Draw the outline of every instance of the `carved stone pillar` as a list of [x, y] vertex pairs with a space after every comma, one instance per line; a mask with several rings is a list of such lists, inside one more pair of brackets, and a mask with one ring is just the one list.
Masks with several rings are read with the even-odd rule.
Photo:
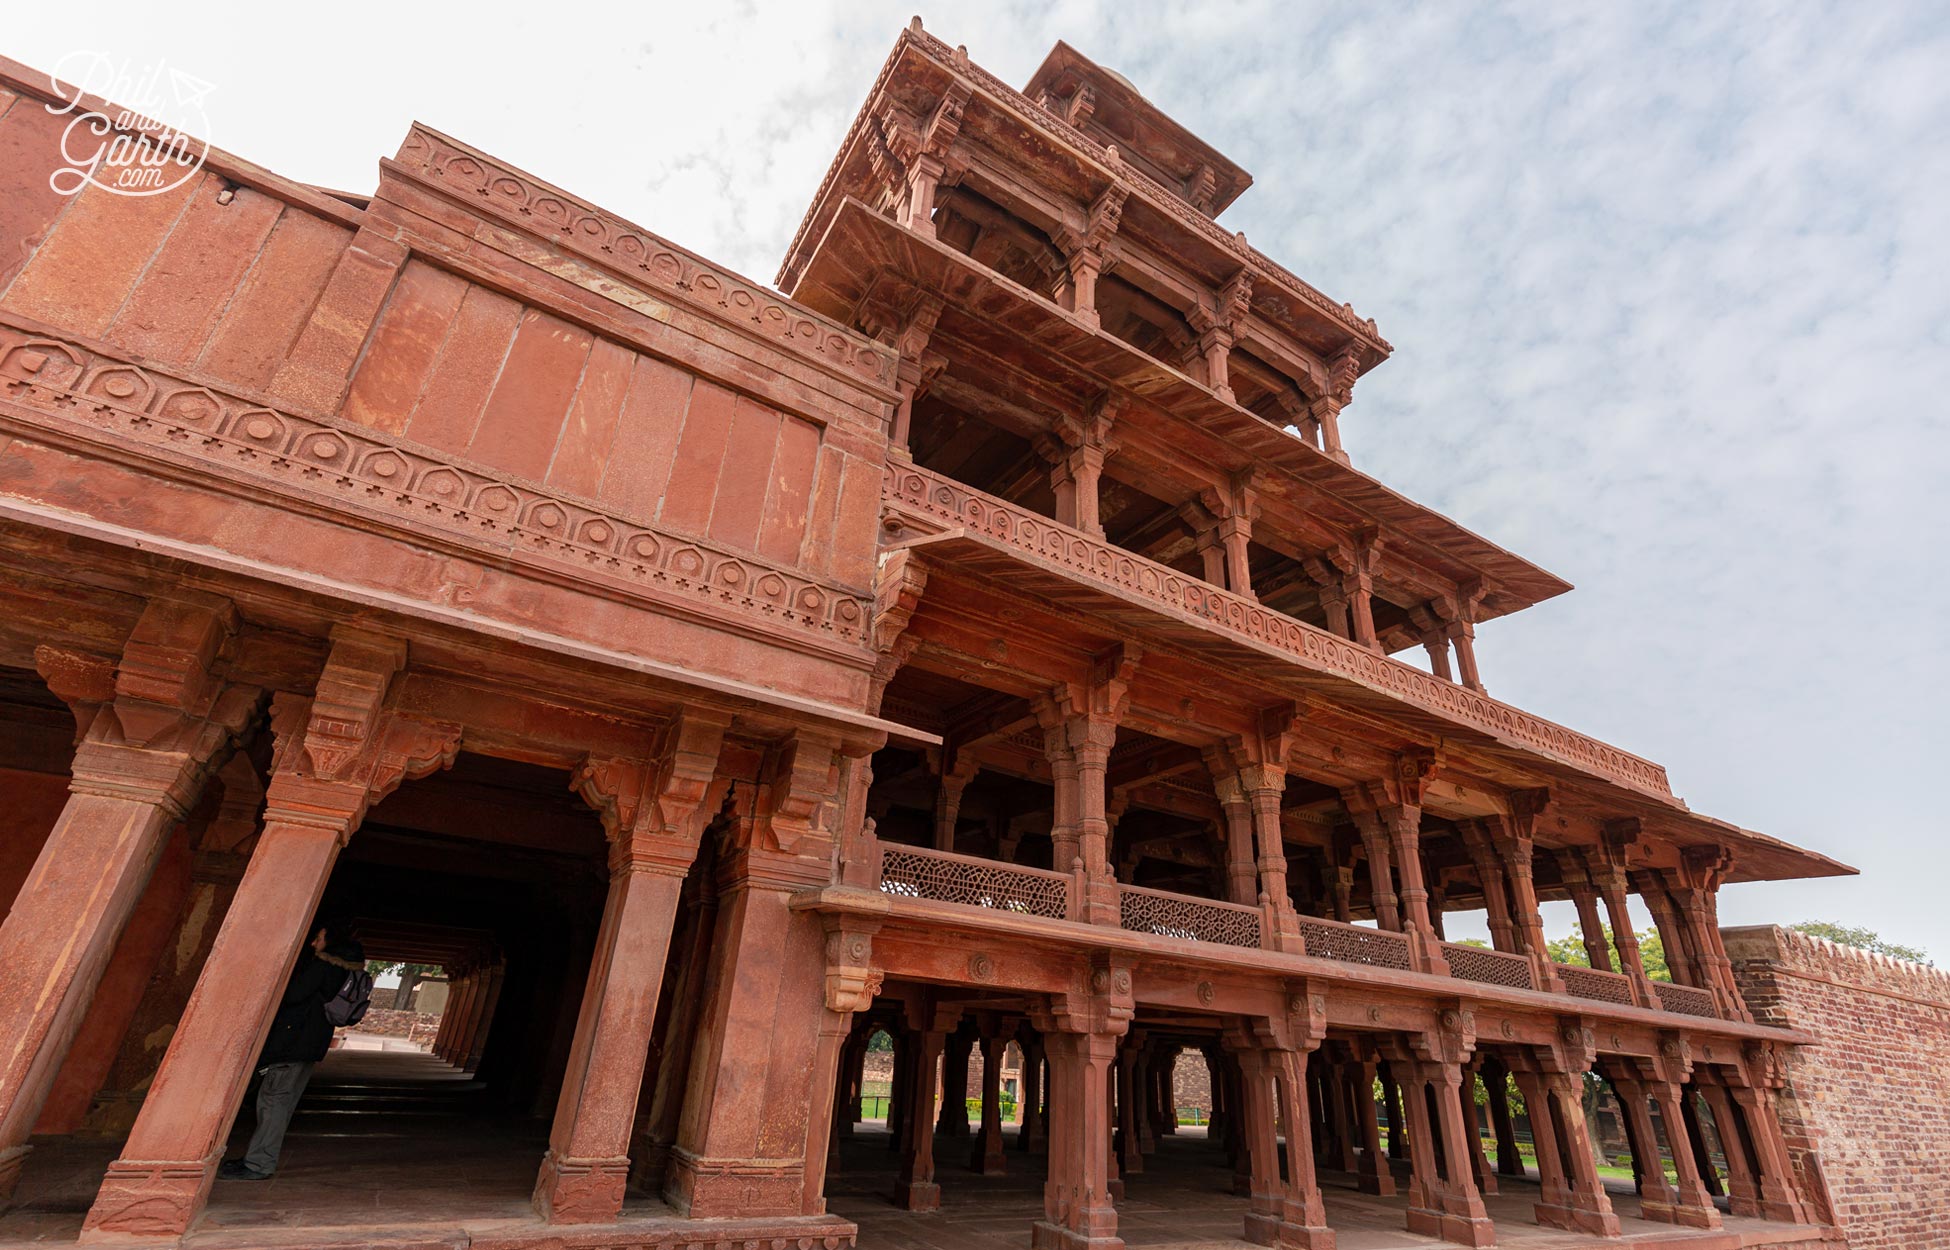
[[800, 1214], [816, 1215], [825, 1213], [824, 1184], [836, 1138], [829, 1125], [842, 1113], [836, 1102], [842, 1055], [853, 1028], [856, 1013], [870, 1010], [883, 982], [883, 973], [870, 964], [872, 938], [879, 922], [830, 915], [823, 917], [827, 963], [823, 1009], [818, 1012], [817, 1042], [813, 1051], [807, 1112]]
[[1584, 1077], [1595, 1057], [1594, 1039], [1589, 1030], [1577, 1024], [1566, 1024], [1560, 1032], [1560, 1043], [1550, 1052], [1551, 1064], [1543, 1076], [1543, 1092], [1547, 1099], [1546, 1108], [1565, 1159], [1568, 1188], [1561, 1226], [1601, 1236], [1618, 1236], [1618, 1221], [1596, 1168], [1596, 1157], [1583, 1107]]
[[1255, 832], [1252, 805], [1246, 794], [1238, 773], [1225, 750], [1215, 748], [1207, 757], [1226, 832], [1225, 845], [1228, 900], [1236, 904], [1251, 906], [1257, 903], [1259, 895], [1258, 872], [1254, 847]]
[[[1360, 1153], [1357, 1168], [1357, 1187], [1360, 1192], [1391, 1197], [1396, 1188], [1387, 1153], [1382, 1146], [1377, 1105], [1374, 1092], [1378, 1074], [1377, 1057], [1371, 1043], [1364, 1041], [1356, 1049], [1355, 1061], [1351, 1066], [1351, 1100], [1359, 1136]], [[1391, 1118], [1399, 1114], [1391, 1111]]]
[[1703, 1081], [1700, 1090], [1711, 1117], [1727, 1166], [1727, 1198], [1730, 1212], [1736, 1216], [1763, 1218], [1758, 1184], [1749, 1149], [1744, 1139], [1743, 1129], [1727, 1089], [1716, 1081]]
[[[1387, 845], [1401, 882], [1401, 930], [1409, 936], [1411, 953], [1416, 970], [1445, 975], [1448, 968], [1431, 920], [1420, 852], [1421, 805], [1424, 789], [1437, 767], [1432, 753], [1411, 750], [1395, 757], [1389, 775], [1376, 782], [1343, 791], [1343, 800], [1368, 841], [1371, 824], [1385, 831]], [[1383, 916], [1382, 877], [1376, 874], [1376, 911]], [[1372, 841], [1369, 848], [1372, 865], [1378, 848]]]
[[[1264, 1245], [1315, 1250], [1332, 1250], [1336, 1238], [1327, 1226], [1315, 1172], [1314, 1119], [1308, 1096], [1309, 1059], [1326, 1035], [1326, 999], [1307, 981], [1288, 982], [1284, 1010], [1280, 1015], [1248, 1019], [1250, 1033], [1232, 1035], [1228, 1041], [1239, 1062], [1241, 1074], [1242, 1118], [1251, 1170], [1248, 1189], [1250, 1205], [1244, 1228], [1245, 1239]], [[1283, 1170], [1277, 1134], [1282, 1131], [1286, 1141]]]
[[0, 1000], [0, 1199], [11, 1192], [28, 1149], [27, 1142], [129, 918], [148, 885], [173, 827], [194, 807], [208, 778], [256, 715], [262, 694], [224, 681], [222, 653], [237, 625], [233, 608], [215, 599], [157, 598], [145, 607], [118, 663], [41, 647], [36, 660], [52, 691], [71, 706], [79, 726], [68, 799], [0, 928], [0, 967], [6, 968], [8, 992]]
[[949, 852], [955, 851], [956, 834], [963, 792], [979, 770], [979, 762], [971, 758], [966, 760], [945, 761], [940, 777], [935, 810], [934, 849]]
[[930, 239], [936, 233], [932, 220], [936, 189], [944, 178], [970, 93], [967, 87], [953, 82], [925, 119], [890, 101], [878, 120], [887, 151], [903, 166], [895, 214], [897, 222]]
[[1087, 923], [1118, 924], [1118, 902], [1108, 856], [1110, 830], [1105, 809], [1105, 779], [1109, 754], [1115, 740], [1116, 726], [1115, 718], [1086, 715], [1072, 719], [1069, 726], [1071, 747], [1077, 762], [1078, 808], [1077, 812], [1078, 854], [1084, 895], [1081, 919]]
[[1125, 401], [1115, 393], [1108, 393], [1095, 400], [1080, 417], [1059, 418], [1048, 434], [1037, 437], [1036, 450], [1051, 464], [1050, 481], [1055, 500], [1056, 521], [1098, 538], [1104, 538], [1099, 502], [1101, 476], [1104, 463], [1118, 448], [1113, 433]]
[[[711, 954], [717, 915], [717, 898], [711, 874], [695, 871], [689, 883], [694, 892], [690, 900], [682, 947], [677, 956], [681, 970], [672, 991], [668, 1016], [663, 1025], [664, 1039], [645, 1110], [639, 1117], [637, 1136], [631, 1147], [631, 1184], [639, 1193], [660, 1194], [667, 1176], [671, 1153], [676, 1144]], [[858, 1071], [869, 1038], [862, 1036], [854, 1067], [853, 1117], [857, 1122], [859, 1109]]]
[[1712, 1229], [1720, 1227], [1720, 1217], [1705, 1186], [1697, 1164], [1697, 1154], [1689, 1134], [1689, 1122], [1682, 1109], [1683, 1086], [1673, 1080], [1656, 1078], [1648, 1082], [1648, 1089], [1660, 1108], [1660, 1119], [1677, 1176], [1677, 1184], [1671, 1187], [1674, 1201], [1670, 1217], [1674, 1222], [1685, 1226]]
[[1707, 988], [1719, 996], [1715, 987], [1705, 984], [1696, 959], [1694, 937], [1687, 923], [1681, 919], [1664, 874], [1656, 872], [1628, 874], [1628, 880], [1651, 914], [1661, 941], [1669, 973], [1677, 984]]
[[1501, 1059], [1489, 1055], [1478, 1064], [1478, 1077], [1484, 1084], [1493, 1137], [1496, 1145], [1498, 1175], [1521, 1177], [1524, 1170], [1514, 1132], [1514, 1122], [1509, 1103], [1509, 1069]]
[[1058, 291], [1058, 302], [1093, 330], [1101, 324], [1096, 297], [1097, 283], [1106, 266], [1106, 250], [1119, 225], [1128, 187], [1114, 182], [1091, 203], [1081, 225], [1062, 224], [1053, 232], [1052, 239], [1064, 256], [1069, 278]]
[[1480, 1193], [1485, 1196], [1494, 1196], [1499, 1192], [1496, 1174], [1484, 1152], [1474, 1096], [1475, 1072], [1467, 1066], [1462, 1069], [1461, 1079], [1458, 1088], [1460, 1108], [1459, 1113], [1463, 1122], [1463, 1135], [1467, 1144], [1467, 1157]]
[[1355, 640], [1350, 603], [1347, 588], [1339, 572], [1326, 561], [1316, 559], [1306, 561], [1303, 566], [1316, 585], [1327, 629], [1336, 636], [1351, 641]]
[[1460, 830], [1466, 850], [1475, 869], [1482, 889], [1493, 949], [1520, 954], [1524, 950], [1512, 918], [1505, 873], [1489, 836], [1481, 821], [1461, 821]]
[[[1034, 700], [1037, 717], [1043, 732], [1044, 750], [1052, 771], [1053, 811], [1050, 835], [1052, 844], [1052, 868], [1057, 872], [1074, 873], [1078, 858], [1077, 822], [1079, 801], [1077, 762], [1070, 744], [1066, 709], [1060, 696]], [[1080, 900], [1072, 900], [1072, 911], [1080, 910]]]
[[1678, 1211], [1679, 1195], [1666, 1179], [1659, 1151], [1659, 1141], [1650, 1116], [1647, 1087], [1637, 1076], [1614, 1072], [1610, 1080], [1627, 1123], [1638, 1183], [1642, 1218], [1667, 1223], [1681, 1223]]
[[949, 1035], [944, 1045], [941, 1079], [941, 1105], [935, 1129], [937, 1134], [954, 1140], [969, 1137], [967, 1068], [975, 1040], [974, 1035], [965, 1027]]
[[1744, 1001], [1721, 938], [1717, 910], [1717, 894], [1727, 872], [1732, 868], [1732, 855], [1724, 848], [1716, 846], [1688, 847], [1683, 853], [1680, 882], [1671, 892], [1679, 924], [1690, 936], [1700, 982], [1713, 990], [1724, 1018], [1751, 1023], [1753, 1018]]
[[1605, 1237], [1618, 1236], [1621, 1228], [1596, 1168], [1588, 1127], [1583, 1113], [1581, 1072], [1567, 1069], [1590, 1058], [1583, 1028], [1572, 1024], [1565, 1035], [1573, 1041], [1547, 1049], [1542, 1068], [1521, 1067], [1515, 1074], [1529, 1112], [1540, 1168], [1549, 1173], [1535, 1215], [1540, 1224]]
[[1751, 1145], [1761, 1188], [1761, 1216], [1798, 1225], [1817, 1223], [1812, 1203], [1802, 1196], [1794, 1178], [1794, 1164], [1788, 1163], [1788, 1145], [1780, 1133], [1780, 1119], [1774, 1115], [1773, 1089], [1742, 1084], [1730, 1090], [1747, 1131], [1747, 1145]]
[[1025, 1152], [1041, 1151], [1047, 1145], [1045, 1122], [1043, 1072], [1045, 1060], [1043, 1039], [1040, 1034], [1025, 1026], [1018, 1039], [1023, 1059], [1021, 1083], [1021, 1114], [1017, 1148]]
[[[684, 1112], [664, 1191], [666, 1202], [692, 1218], [767, 1217], [812, 1214], [824, 1209], [819, 1190], [829, 1126], [810, 1117], [829, 1109], [843, 1029], [828, 1001], [835, 967], [822, 955], [824, 927], [817, 912], [792, 905], [794, 897], [832, 882], [843, 757], [873, 749], [873, 741], [841, 742], [823, 731], [802, 729], [766, 750], [757, 787], [737, 786], [733, 818], [721, 843], [716, 871], [720, 904], [711, 975], [697, 1033]], [[815, 1055], [815, 1065], [785, 1063], [776, 1056]]]
[[1032, 1250], [1120, 1250], [1123, 1243], [1117, 1236], [1117, 1216], [1111, 1196], [1110, 1076], [1120, 1036], [1127, 1029], [1134, 1009], [1129, 968], [1116, 961], [1100, 957], [1094, 964], [1083, 992], [1055, 995], [1035, 1023], [1045, 1039], [1050, 1065], [1049, 1157], [1044, 1219], [1032, 1225]]
[[[1108, 857], [1110, 828], [1106, 806], [1105, 775], [1118, 724], [1128, 704], [1128, 694], [1142, 651], [1133, 644], [1118, 644], [1095, 657], [1086, 682], [1061, 684], [1035, 701], [1036, 714], [1045, 731], [1045, 747], [1056, 781], [1056, 816], [1052, 834], [1058, 870], [1072, 872], [1072, 918], [1086, 923], [1119, 924], [1119, 895]], [[1064, 845], [1057, 840], [1066, 821], [1074, 821], [1076, 851], [1066, 864]], [[1074, 767], [1074, 781], [1064, 774]]]
[[1436, 1032], [1412, 1035], [1390, 1058], [1391, 1067], [1403, 1083], [1402, 1095], [1408, 1125], [1411, 1162], [1407, 1224], [1409, 1231], [1466, 1245], [1484, 1247], [1495, 1243], [1495, 1230], [1485, 1211], [1473, 1174], [1469, 1136], [1474, 1124], [1465, 1125], [1462, 1098], [1463, 1077], [1474, 1046], [1474, 1017], [1457, 1005], [1440, 1007]]
[[1590, 966], [1601, 971], [1613, 971], [1610, 945], [1606, 938], [1606, 928], [1598, 909], [1598, 892], [1592, 883], [1583, 858], [1576, 852], [1567, 850], [1558, 855], [1562, 879], [1578, 914], [1581, 938]]
[[946, 365], [946, 357], [927, 349], [944, 304], [937, 296], [922, 294], [895, 336], [895, 345], [899, 355], [896, 368], [896, 389], [899, 397], [890, 428], [890, 451], [899, 456], [908, 456], [914, 407], [927, 392]]
[[1447, 681], [1454, 681], [1450, 660], [1450, 646], [1447, 634], [1439, 630], [1429, 629], [1421, 632], [1418, 637], [1429, 658], [1432, 675]]
[[1116, 1129], [1114, 1138], [1120, 1177], [1144, 1173], [1144, 1165], [1138, 1104], [1138, 1082], [1139, 1053], [1143, 1038], [1140, 1032], [1133, 1030], [1128, 1032], [1120, 1045], [1114, 1069], [1115, 1082]]
[[121, 1036], [120, 1046], [103, 1069], [80, 1132], [112, 1141], [126, 1137], [162, 1057], [163, 1049], [190, 996], [243, 873], [250, 844], [257, 835], [265, 786], [245, 753], [233, 752], [211, 779], [222, 790], [211, 814], [191, 843], [186, 897], [180, 902], [172, 930], [157, 951], [139, 1001], [113, 1034]]
[[1455, 653], [1460, 683], [1469, 689], [1486, 694], [1486, 689], [1482, 682], [1474, 650], [1474, 625], [1467, 620], [1459, 618], [1448, 623], [1445, 629], [1449, 643]]
[[936, 1087], [947, 1039], [959, 1014], [954, 1009], [936, 1016], [932, 1008], [922, 1008], [923, 1020], [910, 1019], [916, 1038], [915, 1061], [909, 1072], [906, 1100], [910, 1108], [905, 1118], [905, 1142], [894, 1197], [895, 1204], [908, 1211], [932, 1211], [939, 1207], [939, 1187], [935, 1180], [934, 1148]]
[[1408, 1158], [1406, 1135], [1407, 1126], [1403, 1105], [1403, 1092], [1401, 1084], [1395, 1077], [1392, 1064], [1383, 1063], [1380, 1068], [1379, 1075], [1389, 1125], [1387, 1151], [1390, 1160], [1403, 1160]]
[[409, 777], [422, 777], [451, 763], [461, 738], [458, 726], [417, 721], [387, 706], [388, 687], [405, 660], [404, 643], [341, 626], [312, 699], [280, 694], [273, 702], [272, 725], [277, 743], [263, 826], [233, 903], [120, 1157], [111, 1164], [84, 1225], [83, 1240], [181, 1236], [193, 1222], [207, 1197], [221, 1152], [286, 979], [299, 954], [336, 857], [369, 808]]
[[547, 1150], [532, 1198], [539, 1213], [551, 1223], [612, 1222], [620, 1211], [629, 1174], [629, 1146], [680, 892], [713, 809], [707, 802], [729, 716], [686, 709], [666, 731], [666, 739], [648, 759], [588, 759], [576, 771], [573, 786], [599, 812], [610, 841], [610, 885]]
[[464, 1072], [471, 1074], [477, 1071], [483, 1056], [486, 1043], [505, 979], [505, 964], [498, 963], [488, 970], [482, 1005], [471, 1041], [459, 1065]]
[[1622, 971], [1632, 978], [1639, 1005], [1658, 1010], [1660, 1003], [1649, 982], [1629, 909], [1629, 894], [1625, 863], [1625, 848], [1637, 835], [1637, 820], [1609, 822], [1606, 827], [1606, 842], [1600, 853], [1587, 857], [1593, 882], [1604, 900], [1611, 925], [1613, 944], [1618, 953]]
[[1712, 1162], [1707, 1140], [1698, 1111], [1699, 1101], [1695, 1087], [1690, 1084], [1680, 1087], [1679, 1098], [1686, 1135], [1691, 1143], [1697, 1171], [1708, 1195], [1714, 1198], [1725, 1196], [1717, 1172]]
[[1570, 1213], [1570, 1188], [1564, 1168], [1564, 1152], [1558, 1140], [1554, 1119], [1540, 1072], [1521, 1067], [1512, 1075], [1525, 1101], [1539, 1176], [1540, 1198], [1534, 1209], [1537, 1223], [1549, 1227], [1576, 1228], [1576, 1223]]
[[1402, 928], [1392, 873], [1392, 858], [1387, 830], [1376, 811], [1371, 808], [1356, 808], [1350, 803], [1350, 814], [1361, 836], [1370, 875], [1372, 905], [1379, 928], [1399, 932]]
[[1202, 503], [1194, 500], [1180, 505], [1178, 512], [1180, 516], [1193, 531], [1194, 540], [1200, 559], [1202, 579], [1211, 585], [1223, 588], [1227, 587], [1228, 552], [1221, 535], [1219, 521]]
[[1420, 807], [1397, 805], [1383, 808], [1380, 814], [1390, 837], [1391, 849], [1401, 881], [1401, 900], [1405, 930], [1433, 937], [1428, 903], [1429, 895], [1424, 879], [1420, 850]]
[[1514, 946], [1530, 956], [1540, 990], [1562, 994], [1563, 985], [1549, 951], [1535, 886], [1534, 871], [1535, 850], [1533, 832], [1538, 815], [1548, 803], [1547, 790], [1514, 791], [1509, 797], [1512, 813], [1509, 817], [1491, 817], [1483, 823], [1489, 842], [1507, 873]]
[[1001, 1068], [1004, 1046], [999, 1033], [999, 1022], [991, 1016], [978, 1021], [980, 1050], [983, 1064], [981, 1124], [970, 1157], [970, 1169], [986, 1176], [1002, 1176], [1006, 1171], [1000, 1104]]

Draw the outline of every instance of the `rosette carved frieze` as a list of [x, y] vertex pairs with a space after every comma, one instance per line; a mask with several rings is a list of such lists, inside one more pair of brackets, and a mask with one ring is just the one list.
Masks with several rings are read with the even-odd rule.
[[124, 458], [134, 449], [194, 463], [216, 476], [325, 502], [337, 509], [421, 532], [428, 531], [656, 601], [675, 604], [829, 648], [863, 652], [868, 644], [870, 604], [863, 595], [680, 533], [676, 533], [344, 420], [265, 407], [247, 398], [121, 359], [84, 344], [41, 335], [0, 317], [0, 401], [69, 437], [78, 435], [100, 442]]

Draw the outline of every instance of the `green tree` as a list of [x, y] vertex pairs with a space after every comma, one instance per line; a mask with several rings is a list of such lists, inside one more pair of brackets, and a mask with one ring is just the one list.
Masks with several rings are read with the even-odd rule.
[[393, 1009], [404, 1009], [410, 1005], [413, 994], [420, 982], [430, 976], [438, 976], [443, 970], [439, 964], [412, 963], [377, 960], [367, 960], [367, 971], [375, 977], [392, 972], [398, 973], [400, 978], [393, 1002]]
[[[1637, 935], [1641, 959], [1649, 979], [1657, 981], [1672, 981], [1661, 938], [1655, 927]], [[1575, 923], [1568, 937], [1547, 941], [1546, 946], [1550, 958], [1556, 963], [1589, 967], [1590, 960], [1584, 946], [1581, 925]], [[1603, 930], [1605, 944], [1611, 950], [1614, 970], [1621, 967], [1613, 934], [1607, 924]]]
[[1828, 922], [1805, 921], [1791, 926], [1795, 931], [1825, 939], [1839, 944], [1918, 963], [1931, 963], [1924, 949], [1887, 941], [1870, 929], [1840, 925]]

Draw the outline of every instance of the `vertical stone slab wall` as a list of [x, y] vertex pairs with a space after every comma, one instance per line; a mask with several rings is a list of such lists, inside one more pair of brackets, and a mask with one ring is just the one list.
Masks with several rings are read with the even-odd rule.
[[1853, 1250], [1919, 1250], [1923, 1247], [1950, 1247], [1950, 992], [1950, 972], [1869, 953], [1771, 925], [1722, 930], [1742, 993], [1759, 1022], [1801, 1029], [1821, 1038], [1819, 1045], [1797, 1048], [1788, 1057], [1787, 1087], [1779, 1103], [1783, 1128], [1807, 1193], [1823, 1195]]

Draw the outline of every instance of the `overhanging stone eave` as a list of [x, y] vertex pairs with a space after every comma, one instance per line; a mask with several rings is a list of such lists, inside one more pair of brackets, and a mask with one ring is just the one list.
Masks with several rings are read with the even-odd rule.
[[[1263, 683], [1272, 697], [1313, 698], [1343, 704], [1377, 718], [1393, 718], [1416, 736], [1460, 742], [1504, 752], [1559, 780], [1602, 784], [1639, 801], [1651, 800], [1662, 811], [1684, 812], [1684, 806], [1670, 794], [1602, 774], [1589, 767], [1323, 667], [1309, 666], [1305, 658], [1166, 604], [1041, 560], [967, 526], [903, 540], [897, 544], [925, 557], [948, 575], [979, 577], [993, 585], [1069, 609], [1142, 637], [1157, 639], [1216, 668], [1243, 672]], [[1411, 668], [1314, 629], [1322, 645], [1359, 654], [1359, 664], [1377, 663]], [[1561, 732], [1565, 730], [1455, 686], [1455, 697], [1475, 699]], [[1203, 587], [1198, 578], [1172, 573], [1186, 583]], [[1254, 605], [1255, 609], [1288, 623], [1289, 619]], [[940, 518], [923, 518], [938, 526]]]
[[894, 896], [858, 886], [840, 885], [805, 890], [791, 897], [793, 911], [872, 918], [885, 929], [911, 928], [924, 932], [970, 930], [1082, 952], [1113, 951], [1188, 968], [1205, 968], [1213, 971], [1315, 979], [1441, 999], [1464, 998], [1530, 1012], [1588, 1016], [1621, 1023], [1806, 1045], [1817, 1040], [1809, 1034], [1737, 1021], [1657, 1011], [1644, 1008], [1410, 971], [1380, 968], [1312, 956], [1186, 940], [1098, 925], [1017, 914], [996, 909]]
[[1094, 61], [1066, 41], [1059, 39], [1020, 91], [1025, 98], [1034, 101], [1041, 90], [1069, 71], [1082, 79], [1088, 79], [1094, 90], [1114, 96], [1121, 106], [1157, 125], [1172, 141], [1212, 165], [1219, 178], [1219, 190], [1207, 212], [1215, 219], [1254, 183], [1248, 171], [1163, 110], [1117, 72]]
[[918, 290], [936, 293], [1024, 344], [1057, 358], [1064, 368], [1089, 375], [1229, 444], [1245, 459], [1291, 477], [1304, 488], [1327, 495], [1412, 551], [1419, 545], [1432, 559], [1470, 569], [1500, 603], [1482, 619], [1505, 615], [1569, 591], [1570, 583], [1336, 459], [1114, 336], [1079, 321], [1075, 315], [937, 241], [921, 237], [849, 197], [834, 215], [794, 291], [799, 302], [841, 321], [858, 312], [883, 272], [891, 271]]
[[[896, 543], [934, 561], [947, 576], [974, 576], [993, 586], [1034, 597], [1163, 642], [1218, 669], [1247, 672], [1276, 696], [1320, 699], [1356, 709], [1372, 718], [1394, 721], [1419, 737], [1468, 746], [1514, 766], [1547, 775], [1553, 783], [1603, 789], [1620, 814], [1647, 817], [1652, 835], [1681, 845], [1720, 844], [1736, 852], [1730, 882], [1853, 876], [1857, 870], [1816, 852], [1694, 812], [1675, 796], [1648, 789], [1416, 703], [1343, 674], [1307, 667], [1303, 658], [1102, 581], [1084, 577], [964, 526]], [[1554, 729], [1561, 728], [1513, 709], [1507, 710]], [[1353, 651], [1355, 645], [1329, 637], [1333, 644]], [[923, 516], [924, 523], [939, 525], [940, 518]], [[1469, 696], [1503, 709], [1485, 696]], [[1204, 586], [1187, 575], [1184, 582]]]
[[1257, 298], [1279, 300], [1290, 318], [1313, 322], [1358, 344], [1363, 374], [1389, 357], [1393, 350], [1372, 319], [1363, 318], [1347, 305], [1336, 301], [1279, 262], [1261, 252], [1136, 167], [1116, 159], [1104, 144], [1079, 130], [925, 30], [912, 28], [902, 31], [901, 43], [912, 45], [933, 70], [965, 79], [982, 107], [964, 112], [964, 134], [980, 133], [985, 112], [1008, 118], [1041, 146], [1068, 156], [1078, 169], [1106, 182], [1123, 181], [1175, 234], [1173, 250], [1182, 252], [1194, 247], [1222, 256], [1227, 267], [1251, 267], [1268, 279]]
[[274, 566], [213, 547], [150, 533], [0, 494], [0, 523], [55, 533], [174, 562], [223, 577], [236, 577], [337, 601], [354, 608], [390, 614], [576, 660], [678, 687], [686, 687], [825, 725], [845, 736], [884, 734], [890, 740], [918, 747], [939, 746], [940, 736], [843, 706], [744, 682], [459, 610], [442, 603], [419, 600], [297, 569]]

